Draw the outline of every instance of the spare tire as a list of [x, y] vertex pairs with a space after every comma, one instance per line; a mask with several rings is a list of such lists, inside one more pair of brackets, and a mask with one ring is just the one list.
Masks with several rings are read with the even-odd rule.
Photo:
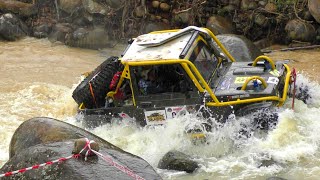
[[89, 109], [103, 107], [105, 104], [105, 97], [107, 93], [109, 90], [109, 85], [113, 77], [113, 76], [117, 71], [122, 70], [122, 64], [118, 61], [118, 57], [112, 56], [106, 60], [101, 64], [88, 76], [77, 86], [73, 92], [72, 96], [75, 101], [79, 104], [83, 103], [85, 107]]

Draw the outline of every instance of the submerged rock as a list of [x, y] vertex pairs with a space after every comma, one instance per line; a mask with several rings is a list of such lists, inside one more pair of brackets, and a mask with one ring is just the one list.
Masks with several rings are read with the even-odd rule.
[[181, 152], [174, 150], [172, 150], [165, 154], [163, 158], [159, 161], [158, 166], [158, 168], [162, 169], [175, 170], [182, 171], [186, 171], [187, 173], [191, 173], [195, 171], [199, 166], [198, 163], [192, 160], [191, 161], [191, 157]]
[[272, 158], [268, 159], [266, 159], [261, 161], [260, 163], [262, 163], [259, 165], [259, 169], [261, 167], [267, 167], [277, 164], [277, 161], [276, 161]]
[[52, 25], [47, 23], [46, 23], [36, 26], [33, 27], [33, 36], [39, 38], [44, 38], [48, 37], [48, 36], [52, 29]]
[[[126, 152], [102, 139], [82, 129], [58, 120], [47, 118], [33, 118], [21, 124], [14, 134], [10, 144], [10, 159], [1, 169], [1, 173], [15, 170], [32, 166], [61, 158], [70, 156], [74, 147], [74, 143], [77, 139], [85, 137], [98, 143], [99, 145], [100, 153], [107, 157], [112, 158], [114, 163], [115, 162], [130, 169], [134, 175], [135, 174], [145, 179], [162, 179], [147, 162], [139, 157]], [[61, 163], [54, 164], [34, 170], [8, 177], [8, 179], [131, 179], [132, 177], [117, 168], [112, 164], [96, 156], [92, 156], [85, 162], [83, 158], [75, 159], [71, 159]]]
[[73, 32], [73, 28], [71, 24], [67, 23], [58, 23], [53, 27], [51, 32], [48, 37], [49, 41], [54, 42], [59, 41], [63, 43], [65, 43], [66, 39], [67, 36]]
[[68, 36], [67, 35], [66, 44], [70, 46], [77, 47], [93, 49], [98, 49], [107, 47], [111, 45], [108, 34], [102, 27], [95, 27], [94, 29], [80, 28], [73, 32], [72, 35]]

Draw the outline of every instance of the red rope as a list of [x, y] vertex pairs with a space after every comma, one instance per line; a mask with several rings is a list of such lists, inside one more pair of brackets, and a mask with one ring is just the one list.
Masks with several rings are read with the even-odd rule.
[[86, 137], [86, 143], [85, 147], [81, 150], [79, 154], [88, 147], [88, 149], [85, 155], [85, 160], [87, 159], [87, 155], [91, 152], [92, 152], [98, 156], [99, 157], [100, 157], [111, 165], [115, 167], [119, 170], [123, 172], [129, 176], [132, 177], [137, 180], [143, 180], [145, 179], [136, 174], [131, 170], [125, 166], [122, 165], [114, 161], [111, 157], [107, 157], [100, 153], [92, 149], [91, 148], [90, 144], [95, 141], [89, 141]]
[[143, 180], [145, 179], [136, 174], [131, 170], [125, 166], [122, 165], [114, 161], [111, 157], [107, 157], [96, 151], [92, 149], [91, 148], [90, 144], [95, 141], [89, 141], [86, 137], [86, 144], [83, 149], [78, 153], [80, 154], [75, 154], [67, 157], [63, 157], [56, 160], [36, 165], [30, 166], [32, 167], [25, 168], [18, 170], [9, 172], [2, 174], [0, 174], [0, 178], [10, 176], [18, 173], [22, 173], [26, 171], [39, 168], [47, 165], [51, 165], [55, 163], [59, 163], [63, 162], [72, 158], [78, 158], [83, 151], [87, 150], [85, 154], [85, 162], [87, 159], [87, 157], [91, 152], [95, 154], [100, 157], [111, 165], [115, 167], [129, 176], [137, 180]]
[[91, 82], [89, 80], [89, 84], [90, 92], [91, 94], [96, 107], [98, 107], [96, 101], [94, 93]]
[[37, 169], [39, 168], [47, 165], [51, 165], [55, 163], [60, 163], [69, 159], [74, 158], [78, 158], [80, 154], [75, 154], [67, 157], [61, 158], [60, 158], [56, 160], [47, 162], [45, 163], [34, 165], [30, 167], [26, 168], [23, 168], [19, 170], [9, 172], [3, 173], [5, 174], [0, 174], [0, 178], [3, 177], [7, 177], [18, 173], [22, 173], [33, 169]]

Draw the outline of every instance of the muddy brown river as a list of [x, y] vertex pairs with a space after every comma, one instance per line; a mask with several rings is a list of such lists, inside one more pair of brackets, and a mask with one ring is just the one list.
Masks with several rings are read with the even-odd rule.
[[[320, 131], [320, 88], [318, 83], [320, 79], [320, 49], [305, 50], [281, 52], [275, 52], [267, 54], [276, 60], [289, 59], [290, 67], [295, 67], [300, 73], [297, 84], [304, 83], [311, 87], [312, 101], [307, 105], [300, 101], [296, 101], [296, 108], [294, 112], [290, 107], [290, 100], [280, 111], [280, 120], [277, 127], [264, 136], [257, 135], [245, 140], [234, 139], [234, 133], [238, 132], [238, 123], [231, 123], [211, 134], [211, 144], [196, 146], [183, 137], [183, 125], [195, 117], [177, 117], [175, 123], [169, 123], [166, 128], [152, 129], [141, 129], [124, 125], [99, 127], [90, 131], [127, 151], [143, 158], [151, 164], [164, 179], [265, 179], [272, 176], [276, 176], [291, 179], [318, 179], [320, 175]], [[124, 47], [119, 45], [114, 49], [107, 49], [98, 51], [72, 48], [57, 43], [53, 44], [45, 39], [28, 38], [15, 42], [0, 42], [0, 161], [0, 168], [9, 158], [8, 152], [10, 140], [14, 132], [22, 122], [33, 117], [43, 116], [52, 117], [81, 127], [81, 123], [75, 119], [77, 105], [71, 97], [72, 91], [81, 80], [81, 73], [91, 71], [109, 56], [120, 54]], [[201, 167], [193, 174], [156, 169], [158, 162], [163, 155], [171, 149], [176, 149], [185, 153], [192, 155]], [[260, 167], [261, 161], [271, 159], [277, 162], [266, 167]], [[246, 118], [239, 118], [238, 121], [246, 121]]]

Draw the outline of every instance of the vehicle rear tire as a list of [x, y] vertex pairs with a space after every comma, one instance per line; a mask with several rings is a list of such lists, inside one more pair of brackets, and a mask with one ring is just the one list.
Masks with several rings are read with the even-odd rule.
[[[75, 101], [80, 105], [82, 103], [84, 104], [85, 108], [91, 109], [92, 108], [96, 108], [103, 107], [105, 104], [105, 97], [107, 93], [109, 90], [109, 85], [114, 75], [117, 71], [121, 70], [121, 64], [118, 60], [118, 57], [112, 56], [106, 60], [101, 64], [88, 76], [77, 86], [73, 92], [72, 96]], [[91, 92], [90, 87], [91, 85], [92, 90]]]

